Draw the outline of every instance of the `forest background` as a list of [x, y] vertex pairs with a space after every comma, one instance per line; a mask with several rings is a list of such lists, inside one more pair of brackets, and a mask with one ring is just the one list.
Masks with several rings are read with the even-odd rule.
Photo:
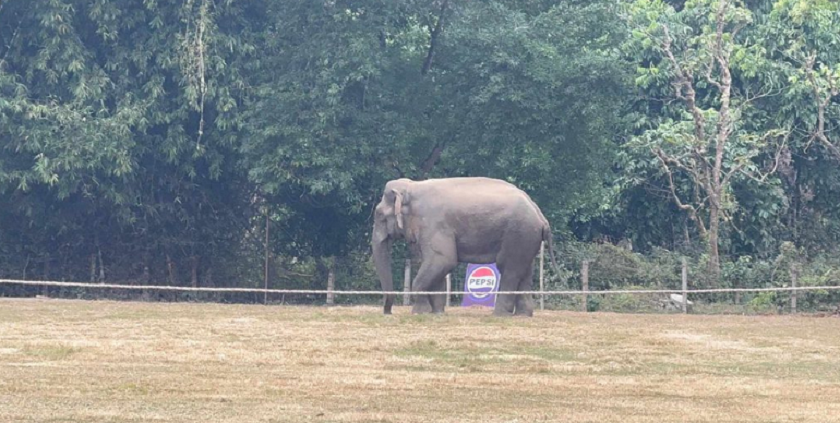
[[[561, 272], [548, 272], [547, 289], [578, 288], [581, 262], [591, 262], [590, 288], [679, 287], [681, 259], [687, 257], [693, 288], [788, 286], [793, 272], [801, 285], [837, 285], [840, 268], [840, 4], [829, 0], [586, 0], [557, 2], [542, 0], [370, 0], [366, 1], [188, 0], [177, 2], [114, 0], [1, 0], [0, 5], [0, 278], [220, 287], [322, 288], [334, 277], [338, 289], [377, 289], [368, 251], [372, 212], [387, 179], [486, 176], [508, 180], [529, 192], [552, 223]], [[786, 305], [786, 294], [701, 296], [703, 303], [771, 310]], [[818, 290], [800, 298], [800, 308], [830, 308], [840, 302], [839, 294]], [[84, 297], [134, 295], [122, 292], [61, 289], [51, 294]], [[47, 289], [3, 285], [0, 295], [30, 295]], [[592, 300], [591, 308], [621, 309], [627, 298]], [[212, 296], [219, 301], [261, 301], [263, 296]], [[339, 297], [339, 302], [374, 301], [378, 298]], [[159, 294], [168, 300], [197, 294]], [[572, 299], [554, 298], [548, 302], [558, 307]], [[323, 301], [314, 295], [286, 301]]]

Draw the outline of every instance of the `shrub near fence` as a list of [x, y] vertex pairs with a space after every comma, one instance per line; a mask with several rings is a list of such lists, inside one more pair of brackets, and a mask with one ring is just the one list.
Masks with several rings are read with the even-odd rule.
[[[582, 289], [585, 268], [590, 295], [567, 293], [544, 295], [546, 309], [584, 310], [597, 311], [630, 312], [680, 312], [681, 304], [673, 302], [669, 293], [633, 293], [634, 291], [669, 290], [679, 293], [682, 289], [681, 275], [685, 261], [688, 290], [719, 289], [786, 289], [795, 282], [799, 287], [828, 287], [824, 289], [795, 292], [785, 291], [690, 293], [694, 313], [775, 313], [789, 310], [795, 305], [797, 310], [806, 312], [835, 311], [840, 303], [837, 275], [840, 270], [840, 257], [824, 255], [804, 261], [802, 253], [789, 244], [783, 245], [779, 255], [772, 260], [757, 260], [747, 256], [723, 258], [719, 279], [709, 278], [705, 256], [687, 257], [679, 253], [657, 248], [647, 254], [641, 254], [624, 247], [610, 244], [563, 243], [557, 245], [556, 253], [560, 269], [555, 270], [545, 261], [545, 291], [578, 291]], [[152, 301], [203, 301], [220, 302], [324, 304], [327, 281], [317, 282], [317, 272], [300, 274], [308, 278], [300, 283], [294, 281], [294, 271], [270, 281], [268, 295], [256, 288], [261, 286], [252, 282], [242, 284], [232, 281], [225, 286], [239, 291], [190, 290], [172, 291], [166, 289], [136, 290], [121, 288], [104, 288], [96, 284], [80, 284], [76, 286], [25, 286], [7, 281], [0, 285], [0, 296], [23, 296], [45, 295], [51, 297], [92, 299], [99, 298]], [[368, 256], [360, 253], [337, 260], [334, 275], [334, 304], [379, 304], [382, 294], [371, 292], [361, 295], [341, 294], [347, 291], [379, 291], [379, 285]], [[452, 274], [453, 305], [459, 304], [462, 291], [464, 266], [460, 265]], [[404, 287], [404, 256], [394, 258], [395, 290], [402, 291]], [[539, 290], [539, 271], [535, 271], [534, 291]], [[605, 295], [597, 292], [617, 290], [628, 292]], [[309, 290], [304, 293], [277, 290]]]
[[[656, 248], [648, 254], [637, 253], [628, 248], [608, 243], [566, 243], [557, 248], [558, 258], [562, 263], [561, 274], [549, 273], [546, 289], [581, 289], [584, 262], [588, 263], [588, 284], [590, 290], [649, 290], [653, 289], [680, 290], [683, 259], [687, 264], [688, 289], [754, 289], [787, 288], [792, 286], [794, 273], [798, 287], [837, 286], [840, 273], [840, 257], [824, 255], [806, 260], [802, 251], [798, 250], [790, 243], [783, 243], [778, 256], [771, 260], [762, 260], [747, 256], [722, 256], [720, 278], [713, 278], [708, 270], [707, 258], [703, 255], [688, 257], [677, 252]], [[796, 298], [796, 308], [800, 311], [816, 312], [821, 311], [835, 312], [840, 302], [840, 293], [836, 290], [810, 290], [797, 292], [732, 292], [691, 294], [690, 300], [695, 303], [694, 311], [704, 313], [734, 312], [739, 313], [767, 313], [791, 309], [791, 298]], [[587, 296], [587, 309], [620, 312], [655, 312], [672, 309], [665, 294], [638, 295], [619, 294], [606, 296]], [[581, 310], [580, 298], [563, 296], [547, 299], [549, 308]]]

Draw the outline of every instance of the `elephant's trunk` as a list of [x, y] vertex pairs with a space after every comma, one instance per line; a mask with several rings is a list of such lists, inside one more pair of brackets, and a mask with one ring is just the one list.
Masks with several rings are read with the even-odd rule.
[[[391, 244], [390, 240], [386, 239], [381, 241], [372, 243], [373, 257], [376, 270], [380, 280], [383, 291], [393, 291], [393, 278], [391, 264]], [[386, 294], [384, 300], [384, 314], [391, 314], [391, 309], [395, 299], [395, 294]]]

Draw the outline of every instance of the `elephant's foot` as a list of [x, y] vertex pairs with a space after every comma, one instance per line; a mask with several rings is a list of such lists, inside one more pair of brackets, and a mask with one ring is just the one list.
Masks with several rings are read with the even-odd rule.
[[502, 317], [509, 317], [513, 316], [513, 312], [502, 309], [497, 307], [498, 308], [495, 308], [493, 312], [493, 316]]
[[429, 295], [429, 302], [431, 306], [432, 312], [434, 314], [443, 314], [446, 304], [446, 300], [445, 296], [441, 295]]
[[433, 312], [432, 307], [427, 298], [423, 297], [418, 297], [417, 302], [413, 305], [412, 310], [412, 314], [428, 314]]
[[514, 315], [515, 305], [515, 298], [513, 298], [511, 294], [501, 294], [497, 296], [493, 314], [495, 316], [501, 316], [508, 317]]
[[514, 316], [529, 317], [533, 317], [533, 310], [531, 309], [524, 310], [520, 309], [518, 309], [514, 312]]
[[533, 317], [533, 312], [534, 308], [532, 299], [528, 296], [524, 295], [517, 295], [514, 315], [517, 316], [529, 317]]

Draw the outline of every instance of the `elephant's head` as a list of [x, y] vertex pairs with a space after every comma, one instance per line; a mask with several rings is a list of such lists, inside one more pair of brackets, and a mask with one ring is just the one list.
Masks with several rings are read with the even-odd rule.
[[[410, 208], [410, 186], [412, 181], [408, 179], [398, 179], [387, 183], [381, 200], [375, 210], [372, 238], [372, 246], [373, 258], [383, 291], [393, 291], [393, 279], [391, 267], [391, 248], [394, 240], [403, 238], [406, 232], [407, 218]], [[395, 295], [385, 295], [384, 314], [391, 314], [391, 308], [394, 301]]]

